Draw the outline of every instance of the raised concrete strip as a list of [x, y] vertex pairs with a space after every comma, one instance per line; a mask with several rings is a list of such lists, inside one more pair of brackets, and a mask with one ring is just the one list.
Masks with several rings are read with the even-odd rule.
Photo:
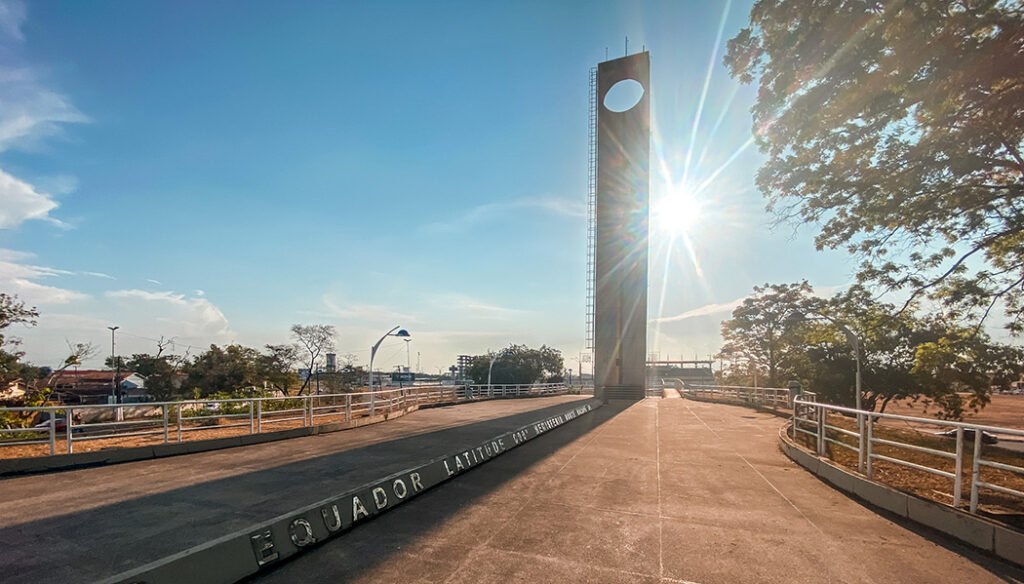
[[600, 400], [590, 399], [573, 403], [560, 411], [493, 437], [473, 447], [448, 454], [299, 508], [295, 510], [120, 574], [99, 581], [100, 584], [174, 584], [185, 582], [192, 584], [225, 584], [237, 582], [294, 555], [301, 553], [379, 515], [448, 480], [572, 420], [587, 414], [601, 406]]
[[965, 543], [995, 555], [1024, 568], [1024, 534], [981, 517], [873, 482], [864, 477], [807, 452], [792, 442], [784, 427], [779, 433], [780, 448], [787, 456], [812, 473], [839, 490], [846, 492], [874, 506], [951, 536]]

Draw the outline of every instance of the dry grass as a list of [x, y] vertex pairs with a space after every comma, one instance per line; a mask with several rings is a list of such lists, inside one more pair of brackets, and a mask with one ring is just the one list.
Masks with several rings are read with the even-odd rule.
[[[180, 442], [189, 442], [247, 435], [251, 432], [248, 419], [232, 419], [220, 417], [193, 421], [183, 417], [183, 429]], [[164, 443], [163, 428], [157, 420], [154, 424], [158, 433], [145, 436], [128, 436], [80, 440], [85, 436], [74, 435], [73, 452], [78, 453], [158, 445]], [[41, 444], [10, 446], [0, 446], [0, 459], [36, 457], [44, 457], [49, 455], [49, 443]], [[262, 422], [261, 433], [297, 428], [305, 425], [301, 419], [277, 422], [265, 417]], [[317, 414], [316, 424], [322, 424], [345, 421], [344, 412], [327, 415]], [[66, 454], [66, 433], [60, 432], [57, 436], [55, 454]], [[168, 443], [179, 443], [176, 422], [171, 422], [168, 431]], [[222, 427], [230, 424], [242, 424], [234, 427]], [[362, 417], [354, 414], [353, 418]]]
[[[874, 460], [872, 480], [924, 498], [949, 505], [953, 503], [954, 484], [952, 479], [890, 462]], [[984, 513], [1020, 527], [1024, 527], [1024, 500], [982, 488], [979, 492], [979, 509]], [[873, 437], [916, 445], [944, 452], [955, 453], [955, 440], [938, 437], [928, 433], [876, 424], [873, 430]], [[874, 444], [872, 453], [952, 473], [955, 472], [955, 459], [885, 444]], [[854, 471], [858, 467], [857, 439], [829, 429], [825, 434], [830, 438], [851, 446], [853, 450], [826, 442], [826, 456], [837, 463]], [[1024, 475], [1004, 470], [980, 466], [980, 480], [1024, 492]], [[1024, 453], [1008, 450], [995, 445], [983, 444], [982, 459], [1024, 468]], [[966, 509], [969, 504], [974, 442], [965, 440], [965, 451], [961, 478], [962, 494], [961, 507]], [[829, 425], [850, 430], [856, 430], [856, 419], [831, 413], [826, 419]], [[798, 442], [810, 450], [814, 450], [814, 437], [799, 433]]]

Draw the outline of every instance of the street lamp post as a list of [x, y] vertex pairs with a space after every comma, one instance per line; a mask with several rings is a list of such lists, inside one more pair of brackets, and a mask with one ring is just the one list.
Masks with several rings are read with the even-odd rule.
[[488, 380], [487, 384], [488, 388], [489, 395], [491, 391], [491, 376], [494, 363], [503, 355], [511, 350], [510, 348], [505, 348], [498, 352], [491, 358], [488, 371]]
[[[859, 337], [846, 325], [822, 313], [815, 311], [811, 311], [814, 315], [831, 323], [843, 333], [854, 352], [855, 362], [855, 408], [857, 412], [857, 420], [859, 439], [862, 443], [864, 438], [864, 417], [862, 411], [862, 389], [861, 366], [861, 343]], [[863, 444], [858, 449], [858, 471], [864, 473], [864, 451]], [[797, 311], [792, 314], [798, 319], [806, 319], [805, 315]]]
[[372, 413], [374, 407], [375, 399], [375, 395], [373, 391], [373, 362], [377, 351], [382, 342], [389, 336], [401, 337], [406, 338], [411, 336], [407, 330], [399, 328], [401, 326], [395, 326], [381, 337], [371, 348], [371, 352], [369, 364], [369, 390], [371, 394], [370, 408]]

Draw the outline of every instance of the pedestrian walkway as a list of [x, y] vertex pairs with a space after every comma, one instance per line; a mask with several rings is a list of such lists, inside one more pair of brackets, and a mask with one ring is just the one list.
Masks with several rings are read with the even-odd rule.
[[634, 404], [612, 403], [449, 482], [414, 501], [257, 577], [253, 582], [273, 584], [305, 581], [375, 583], [646, 583], [953, 583], [990, 584], [1024, 581], [1024, 572], [933, 532], [889, 519], [832, 489], [782, 456], [777, 443], [781, 418], [741, 407], [676, 399], [648, 399]]
[[565, 410], [589, 396], [564, 396], [540, 398], [497, 400], [426, 409], [387, 422], [346, 431], [181, 456], [49, 474], [0, 479], [0, 546], [3, 550], [3, 584], [51, 582], [89, 582], [105, 578], [191, 548], [323, 499], [491, 438]]

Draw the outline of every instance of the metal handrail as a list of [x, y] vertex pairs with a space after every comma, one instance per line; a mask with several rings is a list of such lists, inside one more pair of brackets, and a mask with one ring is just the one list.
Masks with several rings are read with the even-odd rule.
[[[713, 385], [692, 384], [684, 383], [683, 390], [693, 397], [700, 397], [699, 394], [709, 394], [713, 397], [723, 397], [742, 400], [746, 402], [752, 402], [759, 405], [782, 405], [789, 406], [792, 395], [789, 388]], [[802, 390], [798, 395], [812, 401], [816, 401], [817, 393]]]
[[[184, 433], [204, 430], [249, 427], [249, 434], [262, 433], [264, 424], [276, 424], [301, 420], [304, 427], [313, 425], [317, 418], [338, 417], [349, 423], [355, 418], [427, 403], [451, 401], [563, 394], [568, 390], [564, 383], [516, 385], [415, 386], [366, 392], [296, 396], [239, 398], [122, 404], [96, 404], [17, 407], [0, 407], [0, 412], [10, 412], [25, 416], [47, 413], [48, 428], [0, 428], [0, 446], [49, 445], [49, 455], [57, 454], [58, 433], [63, 435], [63, 453], [74, 453], [74, 443], [82, 441], [137, 436], [163, 435], [163, 443], [182, 442]], [[76, 412], [106, 414], [110, 419], [75, 423]], [[4, 435], [34, 434], [46, 434], [46, 437], [7, 440]], [[224, 420], [234, 422], [229, 424], [202, 425], [205, 420]], [[239, 411], [218, 413], [228, 405], [243, 406]], [[62, 415], [66, 428], [58, 432], [56, 419]], [[141, 412], [133, 419], [125, 419], [125, 412]], [[285, 405], [283, 409], [268, 408], [268, 404]]]
[[[980, 470], [983, 466], [1003, 470], [1024, 476], [1024, 467], [983, 459], [983, 432], [1024, 437], [1024, 430], [963, 422], [950, 421], [876, 412], [828, 404], [798, 398], [794, 401], [791, 427], [794, 439], [798, 432], [815, 437], [818, 456], [827, 456], [824, 444], [828, 442], [837, 443], [849, 449], [858, 451], [858, 459], [863, 461], [866, 466], [866, 477], [872, 481], [874, 474], [874, 461], [882, 461], [944, 477], [953, 480], [953, 507], [961, 507], [964, 464], [966, 460], [965, 434], [973, 431], [974, 439], [970, 485], [969, 512], [976, 515], [980, 489], [986, 489], [1024, 499], [1024, 492], [1005, 486], [981, 480]], [[874, 422], [882, 419], [909, 422], [956, 430], [955, 448], [953, 452], [945, 451], [891, 439], [884, 439], [874, 435]], [[884, 445], [954, 460], [954, 471], [952, 472], [881, 454], [874, 451], [875, 445]], [[824, 423], [829, 413], [836, 413], [859, 417], [866, 420], [859, 433], [844, 429], [840, 433], [858, 438], [858, 448], [827, 437], [828, 430], [837, 428]], [[807, 430], [813, 424], [815, 431]]]

